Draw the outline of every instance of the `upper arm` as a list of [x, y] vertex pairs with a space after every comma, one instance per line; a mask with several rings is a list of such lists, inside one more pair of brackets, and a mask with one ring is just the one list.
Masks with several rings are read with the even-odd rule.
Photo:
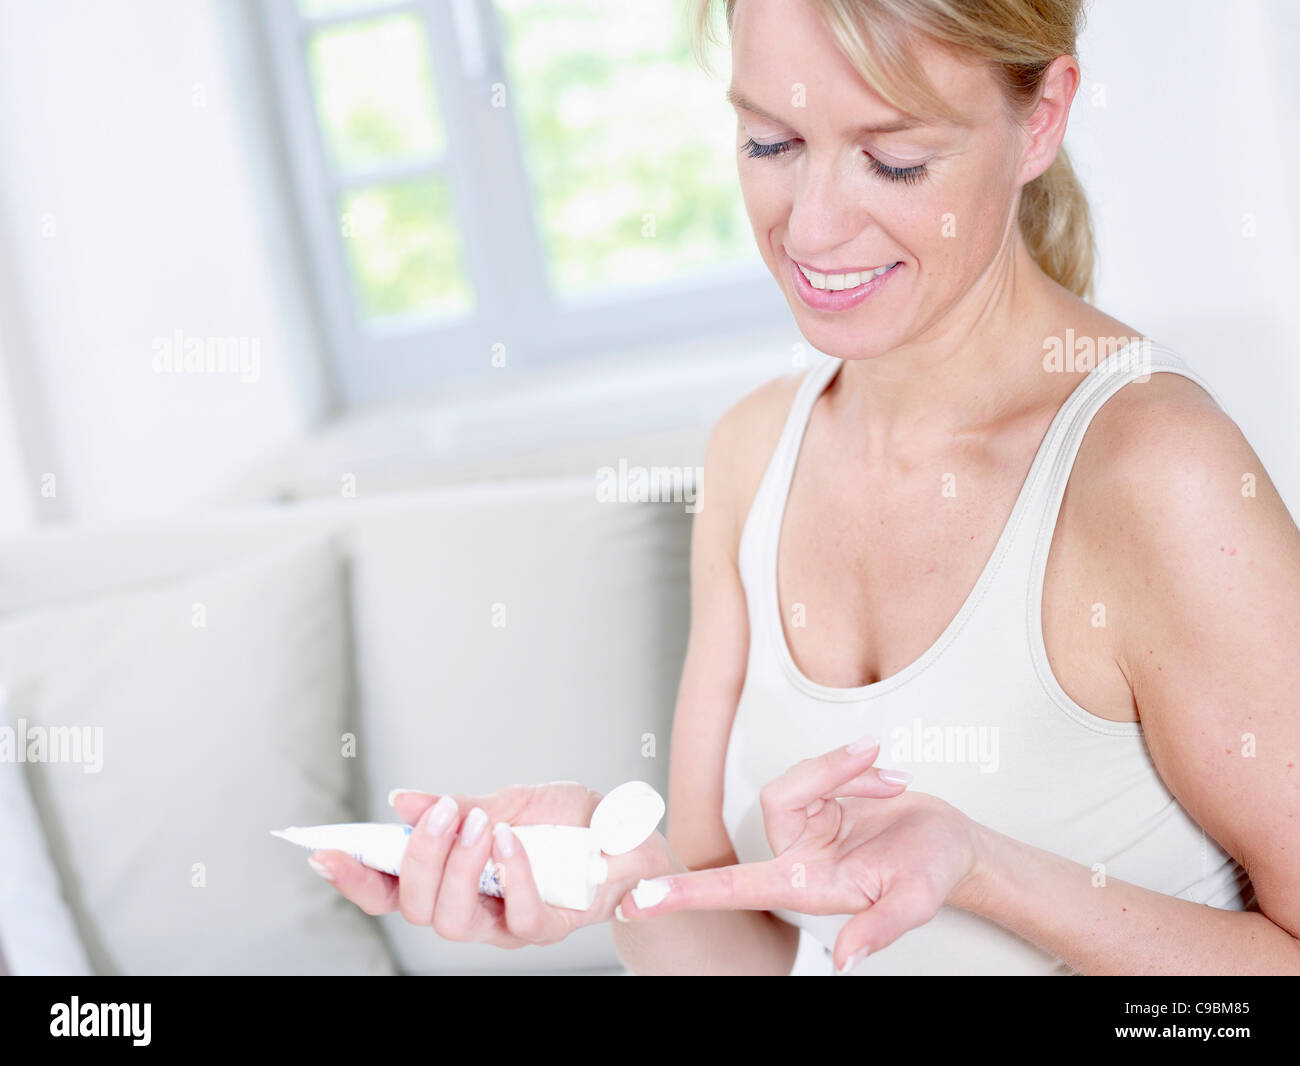
[[745, 679], [749, 643], [747, 605], [737, 566], [738, 545], [745, 517], [772, 452], [791, 399], [792, 381], [782, 377], [759, 388], [734, 405], [715, 426], [706, 449], [703, 483], [692, 531], [690, 577], [690, 633], [674, 716], [670, 760], [668, 839], [674, 854], [691, 869], [736, 863], [736, 857], [722, 819], [723, 779], [726, 749], [734, 714]]
[[1294, 936], [1300, 936], [1300, 675], [1295, 652], [1300, 643], [1300, 533], [1259, 460], [1235, 423], [1195, 384], [1166, 374], [1162, 387], [1145, 394], [1138, 385], [1124, 403], [1097, 415], [1108, 446], [1102, 550], [1111, 552], [1112, 572], [1121, 596], [1115, 644], [1135, 698], [1151, 755], [1166, 785], [1192, 817], [1249, 871], [1261, 911]]

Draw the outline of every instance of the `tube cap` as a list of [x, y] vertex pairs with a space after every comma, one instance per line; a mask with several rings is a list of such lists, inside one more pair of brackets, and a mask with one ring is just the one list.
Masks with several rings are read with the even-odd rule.
[[610, 855], [621, 855], [638, 847], [653, 833], [666, 809], [665, 802], [652, 786], [642, 781], [631, 781], [618, 786], [604, 797], [592, 815], [590, 826], [603, 853]]

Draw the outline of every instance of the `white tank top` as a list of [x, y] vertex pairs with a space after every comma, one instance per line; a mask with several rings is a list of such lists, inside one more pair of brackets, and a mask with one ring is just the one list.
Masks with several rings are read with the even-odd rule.
[[[1094, 884], [1112, 877], [1173, 896], [1236, 911], [1252, 896], [1245, 871], [1192, 820], [1166, 787], [1153, 764], [1138, 723], [1116, 723], [1092, 714], [1065, 694], [1049, 667], [1041, 626], [1041, 602], [1046, 560], [1066, 482], [1086, 428], [1103, 403], [1124, 385], [1154, 371], [1178, 372], [1202, 386], [1222, 409], [1219, 395], [1174, 352], [1140, 341], [1114, 353], [1082, 379], [1050, 423], [992, 555], [965, 603], [930, 649], [895, 675], [857, 688], [831, 688], [806, 678], [792, 659], [783, 631], [777, 594], [777, 543], [793, 470], [812, 408], [843, 362], [823, 355], [802, 382], [745, 523], [739, 546], [739, 570], [747, 600], [750, 631], [747, 672], [726, 752], [723, 817], [740, 862], [771, 859], [758, 800], [759, 789], [794, 763], [870, 734], [882, 743], [878, 765], [912, 771], [911, 789], [941, 797], [981, 824], [1090, 867]], [[854, 974], [1068, 974], [1068, 966], [986, 918], [945, 906], [933, 920], [860, 963]], [[813, 916], [777, 909], [776, 915], [804, 930], [829, 951], [848, 916]]]

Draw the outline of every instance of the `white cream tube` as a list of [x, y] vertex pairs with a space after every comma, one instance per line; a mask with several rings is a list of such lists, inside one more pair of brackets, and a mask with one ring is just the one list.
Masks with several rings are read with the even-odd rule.
[[[585, 826], [530, 825], [511, 828], [527, 856], [540, 897], [548, 904], [583, 911], [592, 907], [599, 885], [605, 882], [609, 870], [593, 831]], [[349, 823], [273, 830], [271, 834], [312, 850], [342, 850], [364, 865], [397, 876], [413, 827], [398, 823]], [[480, 875], [479, 893], [500, 898], [505, 894], [494, 861], [489, 861]]]
[[[639, 847], [653, 832], [666, 808], [659, 794], [645, 782], [632, 781], [613, 789], [602, 801], [593, 814], [590, 827], [555, 825], [527, 825], [510, 827], [528, 859], [541, 899], [550, 905], [585, 911], [593, 905], [599, 886], [607, 880], [608, 866], [603, 854], [619, 855]], [[271, 831], [273, 835], [312, 850], [342, 850], [366, 866], [396, 876], [413, 827], [399, 823], [345, 823]], [[501, 898], [505, 893], [494, 862], [489, 861], [480, 875], [479, 893]]]
[[[599, 887], [608, 877], [608, 868], [595, 833], [587, 827], [555, 825], [526, 825], [510, 828], [527, 856], [540, 897], [544, 902], [569, 909], [586, 910], [592, 906]], [[502, 898], [504, 892], [493, 862], [489, 862], [480, 879], [479, 892]]]

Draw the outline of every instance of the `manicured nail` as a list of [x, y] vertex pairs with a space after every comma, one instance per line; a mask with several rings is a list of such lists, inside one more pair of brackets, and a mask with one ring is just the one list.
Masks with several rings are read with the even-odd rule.
[[850, 971], [869, 954], [869, 948], [862, 948], [857, 952], [850, 956], [844, 965], [838, 970], [839, 974], [846, 974]]
[[468, 815], [461, 831], [461, 845], [468, 847], [472, 846], [477, 842], [488, 822], [488, 816], [482, 808], [474, 807]]
[[641, 879], [632, 894], [638, 909], [647, 909], [657, 905], [665, 898], [670, 889], [670, 882], [663, 878], [649, 880]]
[[877, 740], [872, 736], [866, 735], [848, 745], [846, 749], [847, 753], [852, 754], [860, 754], [877, 746]]
[[334, 876], [323, 864], [317, 861], [314, 857], [309, 855], [308, 860], [309, 865], [315, 872], [328, 881], [334, 881]]
[[425, 823], [425, 830], [429, 835], [436, 836], [442, 835], [452, 823], [456, 815], [458, 808], [456, 802], [449, 796], [442, 796], [432, 809]]
[[421, 792], [423, 790], [398, 788], [390, 791], [388, 795], [388, 802], [390, 806], [394, 806], [398, 797], [405, 794]]
[[502, 858], [511, 858], [514, 853], [514, 836], [510, 826], [506, 823], [497, 823], [493, 831], [495, 847]]
[[614, 914], [617, 920], [624, 923], [628, 923], [630, 920], [625, 915], [620, 904], [616, 905]]
[[912, 781], [912, 775], [910, 772], [898, 770], [881, 770], [878, 775], [880, 780], [889, 784], [906, 785]]

